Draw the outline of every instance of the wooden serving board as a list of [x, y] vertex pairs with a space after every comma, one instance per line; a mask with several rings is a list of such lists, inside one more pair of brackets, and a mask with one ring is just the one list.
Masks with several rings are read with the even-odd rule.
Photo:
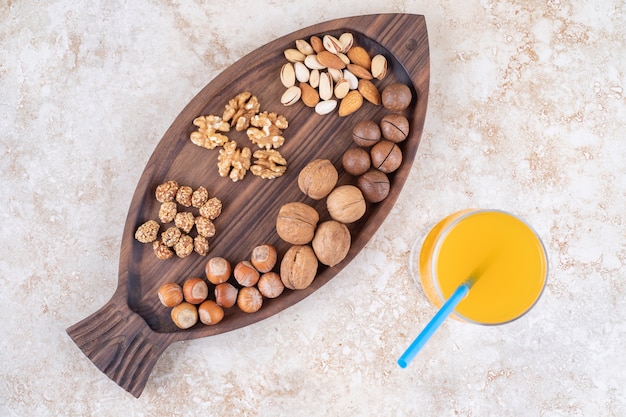
[[[405, 14], [377, 14], [337, 19], [302, 29], [268, 43], [237, 61], [214, 79], [191, 100], [164, 135], [148, 162], [138, 184], [129, 208], [121, 243], [118, 286], [110, 301], [96, 312], [67, 329], [68, 334], [96, 366], [120, 386], [136, 397], [141, 394], [154, 365], [164, 350], [173, 342], [211, 336], [249, 325], [278, 313], [313, 293], [341, 271], [367, 243], [393, 207], [409, 173], [419, 144], [425, 118], [429, 85], [429, 44], [424, 16]], [[199, 324], [188, 330], [180, 330], [172, 323], [168, 309], [160, 304], [156, 290], [167, 281], [181, 282], [192, 276], [204, 277], [204, 267], [209, 257], [222, 256], [234, 264], [249, 259], [252, 247], [264, 243], [272, 243], [278, 250], [280, 260], [290, 245], [280, 239], [275, 231], [275, 220], [280, 207], [287, 202], [298, 201], [312, 205], [320, 214], [320, 222], [329, 219], [324, 200], [313, 201], [298, 189], [297, 177], [301, 169], [314, 158], [331, 159], [339, 173], [339, 184], [355, 184], [357, 180], [342, 169], [341, 158], [346, 149], [356, 147], [351, 138], [352, 127], [359, 121], [369, 119], [377, 122], [390, 111], [366, 102], [360, 110], [346, 117], [338, 117], [337, 111], [321, 117], [301, 102], [288, 107], [281, 105], [280, 98], [285, 89], [279, 79], [280, 68], [286, 61], [282, 51], [294, 47], [296, 39], [309, 39], [313, 35], [331, 34], [337, 37], [345, 31], [354, 34], [354, 44], [365, 47], [371, 55], [383, 53], [389, 62], [388, 76], [382, 81], [374, 80], [380, 91], [391, 82], [405, 82], [413, 91], [413, 103], [403, 112], [410, 122], [411, 130], [409, 138], [400, 144], [403, 154], [403, 162], [400, 168], [389, 176], [391, 185], [389, 196], [380, 203], [368, 205], [365, 217], [349, 226], [352, 238], [351, 248], [345, 260], [332, 268], [321, 265], [311, 286], [304, 290], [287, 290], [276, 299], [266, 299], [258, 313], [246, 314], [235, 307], [225, 310], [225, 318], [215, 326]], [[284, 115], [290, 124], [284, 131], [285, 143], [279, 150], [288, 162], [286, 175], [276, 179], [265, 180], [248, 173], [242, 181], [235, 183], [218, 175], [217, 164], [218, 149], [208, 150], [192, 144], [188, 136], [197, 128], [191, 123], [198, 115], [221, 115], [228, 100], [247, 90], [258, 97], [262, 109]], [[137, 227], [149, 219], [158, 220], [159, 203], [155, 199], [155, 188], [169, 179], [194, 188], [203, 186], [223, 201], [223, 213], [215, 221], [217, 233], [210, 241], [211, 251], [205, 258], [195, 253], [185, 258], [157, 260], [150, 244], [141, 244], [133, 238]], [[232, 131], [226, 134], [240, 145], [256, 149], [243, 132]]]

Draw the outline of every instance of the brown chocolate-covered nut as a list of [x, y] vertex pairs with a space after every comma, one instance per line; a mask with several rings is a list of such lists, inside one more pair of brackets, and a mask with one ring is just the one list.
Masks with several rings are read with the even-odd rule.
[[342, 158], [342, 162], [343, 166], [347, 173], [356, 176], [360, 175], [364, 173], [370, 168], [371, 164], [370, 156], [368, 152], [361, 147], [349, 149], [345, 152]]
[[382, 92], [382, 102], [384, 107], [390, 110], [397, 111], [401, 111], [407, 108], [410, 104], [412, 100], [412, 94], [410, 89], [407, 85], [400, 83], [393, 83], [384, 88]]
[[409, 122], [407, 118], [400, 114], [391, 113], [385, 116], [381, 120], [380, 125], [382, 134], [384, 138], [393, 142], [398, 143], [403, 141], [407, 138], [409, 131]]
[[390, 183], [386, 174], [379, 170], [371, 169], [359, 177], [357, 181], [357, 186], [362, 192], [366, 201], [373, 203], [377, 203], [385, 199], [389, 193], [390, 187]]
[[353, 128], [352, 133], [352, 137], [354, 141], [358, 146], [367, 147], [373, 146], [375, 144], [381, 139], [381, 133], [379, 125], [374, 122], [370, 120], [365, 120], [357, 123]]
[[402, 161], [402, 153], [398, 145], [393, 142], [386, 140], [382, 140], [371, 149], [371, 156], [372, 166], [385, 173], [389, 173], [398, 169]]

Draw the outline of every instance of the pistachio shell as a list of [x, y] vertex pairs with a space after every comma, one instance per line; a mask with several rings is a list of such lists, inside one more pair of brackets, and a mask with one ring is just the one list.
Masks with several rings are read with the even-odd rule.
[[295, 85], [295, 81], [296, 79], [294, 67], [292, 63], [288, 62], [283, 65], [280, 72], [280, 78], [283, 85], [287, 88], [291, 87], [291, 86]]

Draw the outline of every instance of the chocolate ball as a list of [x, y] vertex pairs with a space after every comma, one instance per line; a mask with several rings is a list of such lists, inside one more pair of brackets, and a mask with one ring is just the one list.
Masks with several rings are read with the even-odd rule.
[[377, 203], [385, 199], [389, 193], [390, 187], [390, 183], [386, 174], [379, 170], [371, 169], [359, 177], [357, 181], [357, 186], [363, 194], [366, 201], [373, 203]]
[[352, 137], [355, 143], [359, 146], [365, 147], [369, 147], [377, 143], [381, 138], [381, 133], [379, 125], [374, 122], [369, 120], [358, 122], [353, 128], [352, 133]]
[[380, 124], [382, 135], [384, 138], [393, 142], [398, 143], [403, 141], [407, 138], [409, 131], [409, 122], [407, 118], [400, 114], [391, 113], [382, 118]]
[[402, 153], [398, 145], [393, 142], [386, 140], [382, 140], [375, 145], [371, 150], [371, 156], [372, 166], [385, 173], [390, 173], [398, 169], [402, 161]]
[[382, 92], [382, 103], [385, 108], [395, 111], [401, 111], [407, 108], [410, 104], [412, 100], [412, 96], [411, 89], [407, 85], [400, 83], [393, 83], [384, 88]]
[[361, 147], [349, 149], [345, 152], [342, 158], [342, 162], [343, 166], [347, 173], [356, 176], [360, 175], [364, 173], [370, 168], [371, 164], [370, 156], [368, 152]]

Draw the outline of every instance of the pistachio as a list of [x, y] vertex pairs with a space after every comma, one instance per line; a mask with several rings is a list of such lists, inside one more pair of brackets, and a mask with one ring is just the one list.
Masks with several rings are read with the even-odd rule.
[[351, 91], [352, 90], [356, 90], [358, 87], [358, 78], [353, 73], [346, 69], [346, 70], [343, 71], [343, 78], [347, 79], [349, 83]]
[[338, 39], [331, 35], [325, 35], [322, 39], [323, 45], [325, 49], [333, 54], [335, 54], [342, 51], [342, 45]]
[[304, 63], [300, 62], [295, 62], [294, 65], [295, 77], [297, 81], [302, 82], [308, 82], [310, 74], [309, 70], [305, 65]]
[[341, 34], [338, 40], [341, 45], [341, 53], [346, 53], [352, 47], [354, 39], [352, 33], [347, 32], [342, 34]]
[[283, 65], [280, 72], [280, 78], [283, 85], [287, 88], [291, 87], [291, 86], [295, 85], [295, 80], [296, 80], [294, 67], [292, 63], [288, 62]]
[[380, 80], [384, 79], [387, 73], [387, 69], [388, 65], [385, 56], [378, 54], [372, 58], [371, 65], [371, 72], [373, 77]]
[[336, 55], [340, 58], [342, 62], [346, 65], [350, 63], [352, 63], [351, 62], [347, 55], [343, 53], [337, 53]]
[[299, 39], [295, 41], [296, 48], [305, 55], [310, 55], [315, 54], [315, 50], [313, 48], [307, 41], [302, 39]]
[[284, 55], [286, 59], [290, 62], [302, 62], [305, 60], [306, 56], [301, 52], [299, 50], [294, 48], [291, 48], [284, 51]]
[[337, 102], [338, 101], [330, 99], [332, 100], [328, 100], [320, 101], [315, 107], [315, 112], [320, 115], [324, 115], [329, 113], [333, 111], [337, 106]]
[[337, 69], [331, 68], [330, 69], [329, 67], [328, 72], [331, 76], [331, 77], [335, 83], [336, 82], [343, 78], [343, 71]]
[[339, 99], [343, 99], [348, 93], [350, 90], [350, 85], [348, 80], [344, 78], [338, 80], [335, 85], [334, 92], [335, 96]]
[[333, 92], [333, 81], [331, 77], [328, 73], [324, 72], [320, 74], [319, 93], [321, 100], [328, 100], [332, 98]]
[[315, 55], [310, 55], [305, 58], [304, 63], [309, 69], [317, 69], [319, 70], [327, 68], [319, 62], [317, 56]]
[[309, 80], [309, 82], [310, 86], [316, 89], [319, 85], [320, 75], [320, 71], [317, 69], [312, 69], [310, 73]]
[[301, 95], [301, 89], [297, 86], [293, 85], [295, 86], [290, 87], [285, 91], [281, 97], [281, 103], [286, 106], [289, 106], [295, 103], [300, 99]]

